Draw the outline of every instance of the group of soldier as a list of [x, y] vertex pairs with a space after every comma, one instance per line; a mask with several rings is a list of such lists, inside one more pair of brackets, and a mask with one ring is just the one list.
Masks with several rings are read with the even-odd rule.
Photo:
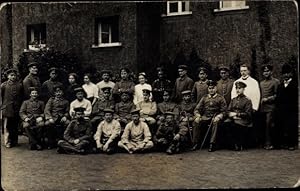
[[[207, 146], [210, 153], [218, 148], [218, 141], [225, 139], [230, 142], [229, 147], [239, 152], [245, 148], [249, 130], [255, 126], [263, 130], [263, 146], [267, 151], [275, 147], [293, 150], [297, 147], [298, 88], [297, 80], [293, 74], [293, 68], [287, 64], [283, 65], [281, 81], [272, 76], [273, 65], [265, 65], [261, 68], [264, 79], [259, 83], [250, 76], [249, 67], [244, 64], [240, 66], [241, 77], [235, 81], [229, 78], [229, 68], [225, 66], [219, 66], [220, 81], [208, 80], [208, 73], [206, 68], [200, 66], [198, 75], [199, 81], [194, 82], [188, 75], [188, 67], [184, 65], [178, 65], [178, 76], [174, 85], [168, 80], [162, 67], [157, 68], [157, 78], [151, 85], [147, 83], [147, 75], [143, 72], [138, 74], [138, 85], [129, 79], [129, 69], [123, 67], [120, 71], [120, 81], [111, 82], [112, 72], [107, 70], [102, 70], [102, 81], [96, 84], [90, 81], [90, 74], [84, 74], [83, 78], [84, 84], [80, 86], [77, 73], [70, 73], [68, 77], [69, 86], [65, 88], [58, 78], [59, 68], [49, 68], [50, 79], [41, 84], [38, 74], [39, 66], [35, 61], [28, 64], [29, 74], [24, 78], [21, 84], [17, 79], [17, 70], [12, 68], [6, 71], [8, 80], [1, 84], [2, 110], [4, 133], [4, 145], [8, 148], [18, 145], [18, 129], [20, 125], [28, 137], [30, 150], [37, 150], [57, 148], [57, 153], [72, 153], [85, 154], [91, 152], [98, 152], [113, 153], [122, 150], [129, 153], [142, 152], [152, 150], [163, 151], [169, 154], [178, 153], [185, 150], [197, 150]], [[257, 123], [255, 118], [259, 112], [263, 118], [263, 123]], [[274, 120], [279, 116], [280, 120]]]

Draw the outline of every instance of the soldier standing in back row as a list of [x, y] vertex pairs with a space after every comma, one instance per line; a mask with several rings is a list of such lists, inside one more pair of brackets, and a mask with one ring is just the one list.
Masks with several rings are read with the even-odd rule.
[[208, 81], [207, 77], [208, 77], [207, 73], [207, 69], [203, 67], [200, 67], [199, 70], [199, 75], [198, 73], [199, 80], [196, 82], [195, 83], [192, 90], [192, 96], [196, 103], [198, 104], [202, 97], [206, 95], [208, 93], [207, 86], [208, 88], [207, 81]]
[[233, 80], [229, 78], [229, 67], [223, 65], [219, 67], [220, 76], [221, 78], [217, 83], [217, 93], [225, 98], [227, 106], [228, 106], [231, 100], [231, 92], [233, 85]]
[[30, 93], [29, 88], [32, 87], [36, 87], [39, 93], [40, 91], [41, 93], [41, 84], [40, 80], [38, 76], [38, 63], [34, 62], [32, 62], [28, 64], [29, 72], [29, 74], [24, 78], [23, 83], [24, 93], [24, 97], [25, 99], [29, 99], [30, 97]]
[[166, 80], [164, 69], [162, 67], [158, 67], [157, 69], [157, 73], [158, 79], [157, 79], [152, 83], [153, 95], [153, 100], [157, 103], [161, 103], [163, 100], [163, 95], [164, 91], [169, 90], [171, 90], [172, 86], [171, 85], [171, 81], [167, 79]]
[[22, 85], [17, 80], [17, 70], [13, 69], [10, 69], [6, 71], [6, 75], [8, 79], [7, 81], [2, 83], [1, 86], [1, 97], [2, 109], [1, 107], [3, 119], [4, 135], [4, 143], [5, 147], [9, 148], [17, 145], [18, 141], [18, 129], [19, 115], [18, 113], [20, 109], [22, 101], [22, 97], [23, 89]]
[[194, 81], [190, 78], [188, 77], [187, 72], [187, 66], [185, 65], [179, 65], [178, 68], [179, 78], [177, 78], [175, 84], [173, 92], [173, 98], [176, 103], [180, 103], [182, 100], [182, 94], [180, 94], [184, 91], [189, 90], [191, 91], [193, 87], [194, 83]]
[[53, 67], [48, 70], [49, 72], [50, 78], [43, 83], [41, 89], [42, 87], [41, 94], [41, 99], [46, 103], [50, 97], [54, 97], [54, 87], [57, 86], [63, 86], [63, 84], [62, 83], [58, 81], [58, 69], [54, 67]]

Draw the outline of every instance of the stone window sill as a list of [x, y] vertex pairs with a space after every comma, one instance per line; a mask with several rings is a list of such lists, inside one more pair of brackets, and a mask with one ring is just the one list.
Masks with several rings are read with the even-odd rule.
[[245, 10], [249, 9], [249, 6], [245, 6], [241, 7], [237, 7], [227, 8], [214, 9], [214, 12], [221, 12], [234, 11]]
[[115, 43], [106, 43], [97, 45], [93, 44], [92, 47], [93, 48], [98, 48], [113, 47], [118, 47], [122, 46], [122, 43], [118, 42], [113, 42]]
[[178, 13], [180, 12], [174, 13], [162, 14], [161, 17], [168, 17], [177, 16], [188, 15], [192, 15], [192, 12], [190, 11], [186, 11], [188, 12], [184, 12]]

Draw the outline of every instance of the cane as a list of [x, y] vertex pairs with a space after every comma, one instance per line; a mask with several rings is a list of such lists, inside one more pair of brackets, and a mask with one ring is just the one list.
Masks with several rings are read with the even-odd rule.
[[216, 114], [214, 114], [212, 118], [209, 126], [203, 141], [202, 142], [200, 149], [201, 150], [204, 144], [208, 134], [210, 130], [214, 119]]

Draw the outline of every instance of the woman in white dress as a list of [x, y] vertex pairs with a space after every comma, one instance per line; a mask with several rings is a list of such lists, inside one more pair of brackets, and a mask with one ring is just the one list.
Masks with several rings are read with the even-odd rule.
[[[135, 105], [141, 101], [143, 101], [143, 91], [141, 90], [146, 89], [150, 89], [148, 90], [152, 91], [152, 89], [151, 85], [150, 85], [146, 83], [147, 79], [146, 80], [146, 75], [143, 71], [141, 74], [140, 72], [138, 76], [139, 84], [135, 85], [135, 89], [134, 94], [133, 102]], [[152, 92], [150, 95], [150, 100], [152, 100]]]

